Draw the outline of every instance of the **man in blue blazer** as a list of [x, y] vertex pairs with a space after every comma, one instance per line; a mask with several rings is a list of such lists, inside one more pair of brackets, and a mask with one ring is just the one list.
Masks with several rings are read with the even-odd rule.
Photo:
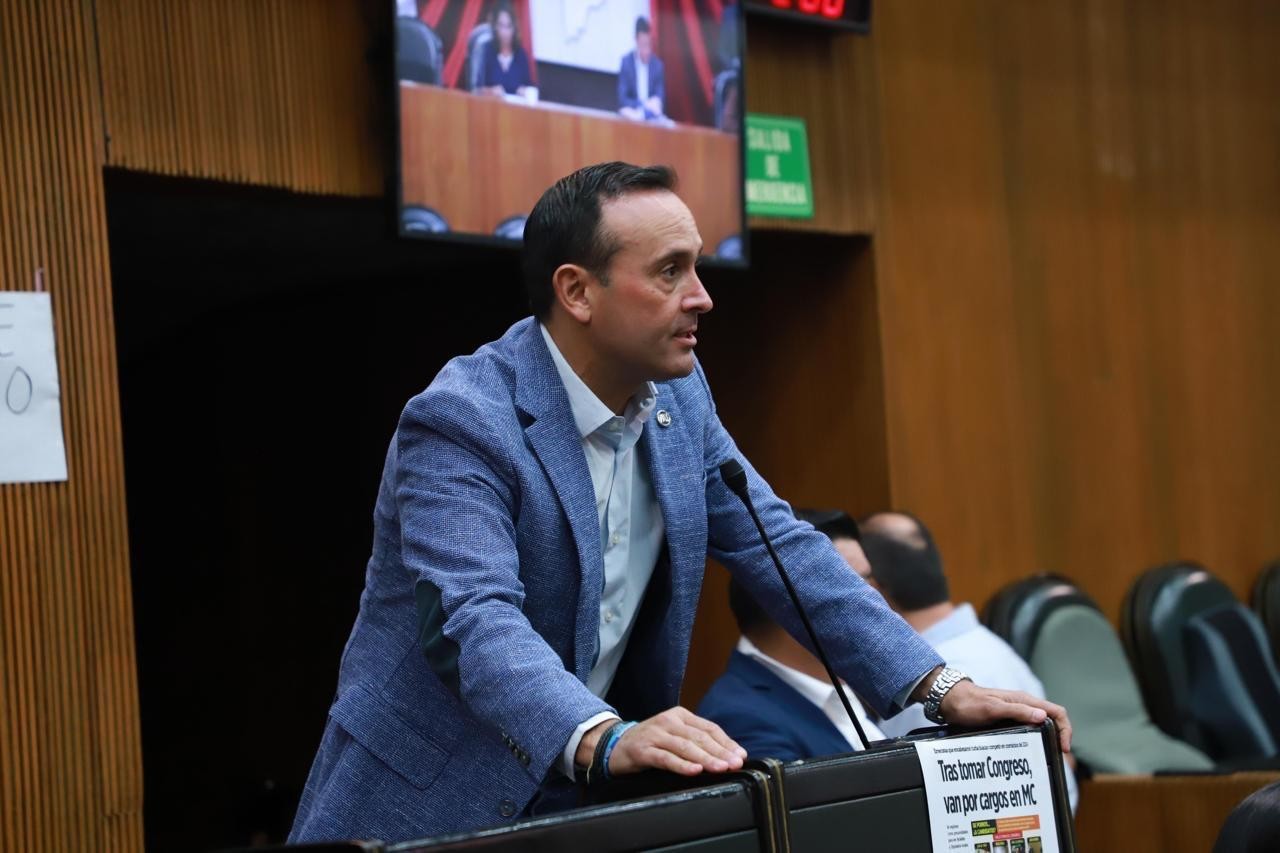
[[786, 761], [847, 753], [861, 748], [841, 732], [822, 707], [809, 698], [761, 659], [736, 648], [731, 654], [725, 672], [718, 678], [699, 705], [697, 713], [719, 725], [754, 758], [775, 758]]
[[[719, 464], [741, 456], [717, 417], [706, 379], [693, 354], [698, 318], [712, 307], [694, 266], [703, 246], [692, 216], [674, 192], [672, 171], [611, 163], [581, 169], [549, 188], [530, 213], [524, 234], [523, 273], [534, 315], [470, 356], [454, 359], [406, 406], [390, 444], [374, 515], [374, 539], [358, 616], [340, 663], [337, 691], [291, 834], [292, 842], [364, 837], [392, 841], [476, 828], [574, 804], [574, 776], [592, 782], [653, 767], [690, 775], [739, 768], [745, 753], [715, 725], [677, 706], [706, 555], [719, 559], [793, 634], [801, 628], [747, 513], [720, 477]], [[744, 459], [750, 491], [842, 676], [883, 713], [952, 684], [938, 657], [861, 581], [852, 576], [825, 537], [799, 522]], [[959, 722], [978, 723], [1005, 716], [1037, 722], [1057, 706], [999, 702], [997, 693], [960, 681], [943, 699], [940, 711]]]
[[635, 35], [636, 49], [623, 57], [618, 79], [618, 91], [619, 111], [625, 116], [639, 120], [652, 120], [662, 118], [665, 113], [665, 87], [664, 66], [660, 58], [653, 54], [651, 28], [647, 18], [639, 17], [636, 22]]
[[[697, 714], [716, 723], [753, 758], [775, 758], [786, 761], [837, 754], [863, 749], [860, 738], [819, 659], [775, 622], [735, 578], [730, 584], [729, 603], [741, 635], [723, 674], [711, 685], [698, 707]], [[829, 537], [851, 566], [846, 570], [865, 576], [859, 567], [870, 569], [860, 547], [857, 523], [844, 512], [820, 510], [797, 510], [795, 516]], [[869, 718], [856, 695], [847, 696], [867, 741], [884, 740], [884, 735]]]

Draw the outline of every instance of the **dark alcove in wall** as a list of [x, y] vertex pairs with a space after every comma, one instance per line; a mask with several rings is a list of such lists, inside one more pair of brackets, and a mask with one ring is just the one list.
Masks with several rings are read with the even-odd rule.
[[[142, 721], [148, 849], [197, 850], [284, 838], [331, 702], [339, 657], [356, 613], [372, 534], [372, 509], [387, 445], [403, 405], [453, 356], [474, 351], [526, 314], [515, 250], [397, 239], [389, 206], [382, 200], [326, 197], [109, 170], [106, 179]], [[754, 235], [752, 272], [707, 268], [701, 274], [718, 306], [702, 325], [700, 349], [725, 425], [786, 499], [864, 510], [887, 500], [875, 287], [869, 243], [859, 238], [768, 232]], [[684, 699], [695, 705], [737, 633], [723, 604], [722, 578], [714, 575], [700, 611]]]
[[287, 829], [331, 701], [339, 656], [355, 616], [371, 539], [372, 508], [386, 449], [401, 408], [452, 356], [473, 351], [526, 313], [515, 251], [401, 241], [394, 236], [388, 207], [380, 201], [331, 198], [109, 171], [106, 184], [123, 424], [129, 529], [142, 716], [147, 846], [153, 850], [196, 850], [251, 842], [255, 831], [277, 841]]

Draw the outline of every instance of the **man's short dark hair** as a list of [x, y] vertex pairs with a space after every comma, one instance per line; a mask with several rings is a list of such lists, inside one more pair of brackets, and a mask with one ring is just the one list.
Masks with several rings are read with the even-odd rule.
[[647, 17], [643, 16], [639, 16], [636, 21], [635, 30], [635, 34], [637, 37], [642, 34], [646, 34], [651, 32], [651, 26]]
[[1276, 850], [1280, 840], [1280, 781], [1256, 791], [1243, 800], [1228, 816], [1221, 829], [1213, 849], [1217, 853], [1233, 851]]
[[556, 269], [567, 263], [580, 265], [607, 283], [606, 273], [612, 257], [621, 246], [617, 236], [606, 233], [600, 227], [602, 204], [632, 192], [660, 190], [674, 191], [677, 180], [675, 171], [667, 166], [640, 167], [617, 161], [585, 167], [559, 180], [541, 196], [528, 216], [524, 229], [522, 255], [523, 276], [531, 310], [536, 318], [546, 319], [554, 299], [552, 278]]
[[[861, 520], [862, 539], [861, 544], [871, 566], [871, 575], [887, 598], [903, 611], [915, 611], [949, 601], [949, 588], [940, 554], [928, 528], [916, 516], [903, 512], [873, 514]], [[891, 533], [875, 520], [880, 515], [897, 515], [909, 519], [915, 529], [901, 535], [896, 530]]]

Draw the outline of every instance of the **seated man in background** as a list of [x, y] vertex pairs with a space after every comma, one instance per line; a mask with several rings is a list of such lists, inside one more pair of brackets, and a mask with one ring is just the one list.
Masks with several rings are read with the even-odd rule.
[[[968, 603], [955, 604], [951, 600], [940, 554], [927, 527], [908, 513], [879, 512], [861, 520], [862, 544], [870, 574], [863, 577], [879, 590], [891, 608], [898, 612], [946, 661], [972, 675], [978, 682], [1045, 698], [1044, 686], [1008, 643], [980, 623], [973, 607]], [[896, 737], [932, 724], [913, 706], [879, 724], [887, 735]], [[1072, 810], [1076, 807], [1078, 792], [1070, 764], [1065, 769]]]
[[[860, 740], [820, 661], [773, 620], [735, 579], [730, 582], [730, 605], [742, 635], [723, 675], [713, 684], [699, 706], [697, 714], [715, 722], [753, 758], [775, 758], [786, 761], [862, 750]], [[864, 577], [867, 573], [856, 522], [845, 513], [834, 511], [800, 510], [795, 515], [826, 535], [855, 570]], [[858, 697], [845, 689], [867, 739], [880, 740], [884, 736], [869, 719]]]
[[663, 62], [652, 52], [652, 37], [650, 23], [646, 17], [638, 17], [635, 27], [635, 50], [624, 56], [618, 78], [618, 91], [619, 111], [623, 116], [636, 120], [656, 120], [664, 117], [665, 90], [664, 69]]

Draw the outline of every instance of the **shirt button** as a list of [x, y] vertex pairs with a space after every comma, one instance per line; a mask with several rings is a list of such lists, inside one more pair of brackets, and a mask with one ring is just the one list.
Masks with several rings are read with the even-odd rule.
[[619, 533], [614, 533], [610, 539], [610, 543], [612, 546], [616, 546], [621, 542], [621, 537]]
[[605, 623], [611, 623], [615, 617], [615, 612], [611, 609], [605, 609], [603, 616]]
[[516, 804], [511, 799], [502, 799], [499, 805], [499, 811], [502, 817], [509, 818], [515, 815], [516, 811]]

